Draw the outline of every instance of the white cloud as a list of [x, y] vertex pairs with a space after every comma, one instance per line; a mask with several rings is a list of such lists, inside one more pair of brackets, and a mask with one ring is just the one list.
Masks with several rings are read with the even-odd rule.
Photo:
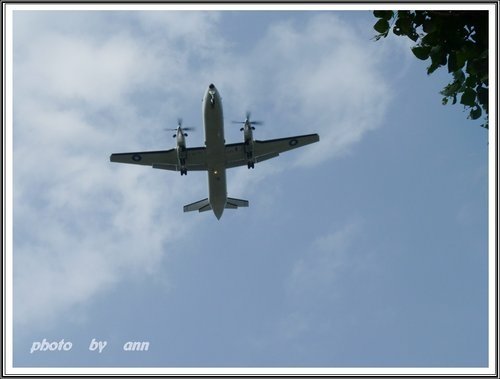
[[[174, 38], [164, 52], [143, 43], [124, 26], [122, 32], [83, 37], [74, 31], [66, 21], [61, 26], [38, 21], [36, 33], [27, 33], [21, 16], [17, 16], [18, 32], [15, 36], [14, 143], [15, 322], [22, 326], [46, 325], [71, 308], [105, 292], [127, 275], [134, 274], [146, 275], [154, 271], [171, 244], [185, 233], [196, 219], [185, 217], [180, 223], [183, 202], [189, 201], [195, 190], [173, 174], [166, 185], [165, 173], [143, 167], [113, 165], [109, 161], [109, 154], [119, 148], [138, 149], [153, 133], [145, 133], [145, 126], [153, 124], [165, 139], [165, 148], [173, 144], [161, 129], [166, 123], [155, 116], [145, 121], [140, 114], [143, 104], [136, 103], [134, 96], [150, 86], [157, 90], [159, 82], [185, 82], [188, 70], [182, 66], [178, 71], [171, 57], [183, 58], [176, 48]], [[170, 117], [175, 120], [172, 110]]]
[[[350, 249], [361, 231], [361, 222], [357, 222], [349, 223], [342, 227], [316, 239], [310, 250], [303, 256], [296, 261], [291, 272], [288, 285], [292, 296], [316, 293], [320, 293], [332, 290], [332, 286], [337, 279], [338, 274], [350, 264], [356, 261], [356, 257], [352, 256]], [[329, 295], [334, 295], [331, 291]]]
[[[231, 71], [223, 75], [216, 71], [215, 75], [220, 78], [230, 106], [224, 109], [238, 109], [237, 114], [244, 114], [244, 110], [251, 110], [255, 119], [264, 118], [265, 126], [256, 128], [255, 139], [275, 138], [295, 134], [319, 133], [320, 142], [294, 152], [285, 154], [270, 165], [266, 163], [259, 165], [251, 176], [242, 171], [236, 173], [238, 188], [256, 188], [260, 180], [285, 170], [290, 166], [309, 167], [322, 163], [332, 158], [346, 153], [369, 132], [381, 126], [392, 96], [391, 89], [382, 75], [383, 57], [390, 56], [390, 45], [377, 45], [358, 36], [354, 28], [333, 13], [312, 17], [301, 25], [286, 21], [273, 24], [259, 43], [253, 48], [248, 48], [248, 56], [223, 55], [221, 68], [231, 67]], [[266, 109], [269, 113], [261, 113], [260, 109]]]
[[[368, 131], [379, 126], [387, 106], [389, 90], [380, 75], [376, 50], [366, 49], [366, 43], [355, 36], [349, 26], [333, 15], [311, 17], [304, 25], [278, 23], [272, 26], [259, 44], [249, 48], [244, 56], [233, 54], [225, 43], [219, 28], [220, 15], [216, 13], [191, 12], [180, 14], [152, 12], [128, 13], [117, 21], [98, 13], [85, 16], [70, 12], [63, 17], [46, 17], [35, 13], [16, 15], [14, 99], [14, 178], [15, 288], [16, 322], [25, 326], [37, 321], [43, 324], [75, 305], [83, 303], [123, 280], [126, 273], [152, 273], [173, 242], [201, 218], [183, 216], [181, 206], [187, 202], [198, 200], [200, 176], [186, 178], [141, 167], [112, 165], [108, 161], [109, 153], [122, 150], [155, 149], [174, 145], [160, 129], [186, 112], [200, 119], [201, 94], [209, 82], [215, 82], [224, 98], [226, 120], [240, 116], [249, 108], [257, 118], [264, 118], [267, 124], [258, 130], [257, 139], [272, 138], [291, 134], [319, 132], [322, 142], [295, 154], [304, 165], [319, 163], [346, 151]], [[321, 248], [321, 244], [341, 244], [343, 235], [349, 240], [349, 230], [343, 230], [319, 243], [318, 254], [312, 261], [298, 262], [291, 281], [306, 280], [317, 269], [329, 270], [341, 265], [340, 256]], [[249, 175], [245, 169], [235, 174], [231, 196], [241, 196], [249, 184], [256, 186], [259, 180], [285, 169], [284, 161], [262, 167]]]
[[343, 304], [343, 297], [348, 295], [350, 284], [346, 278], [351, 277], [361, 278], [368, 268], [373, 270], [373, 263], [369, 252], [360, 250], [357, 242], [364, 232], [363, 220], [356, 219], [317, 238], [306, 251], [297, 258], [290, 271], [285, 283], [289, 312], [283, 316], [278, 324], [281, 335], [285, 340], [300, 338], [306, 333], [316, 333], [320, 330], [326, 330], [332, 327], [331, 314], [324, 314], [322, 310], [326, 304]]
[[150, 53], [139, 45], [139, 41], [134, 40], [125, 36], [111, 36], [99, 42], [67, 35], [48, 32], [37, 37], [28, 48], [26, 58], [16, 64], [16, 71], [24, 73], [15, 77], [21, 82], [16, 85], [16, 90], [22, 86], [38, 92], [32, 95], [55, 97], [46, 100], [53, 101], [63, 101], [74, 100], [102, 108], [115, 104], [141, 83], [148, 79], [152, 80], [151, 74], [157, 73], [158, 69]]
[[306, 130], [320, 133], [321, 141], [318, 145], [301, 155], [301, 164], [310, 166], [347, 151], [368, 131], [379, 127], [385, 113], [390, 95], [390, 90], [380, 75], [380, 57], [375, 47], [368, 46], [367, 42], [356, 35], [346, 22], [333, 15], [321, 15], [300, 26], [289, 24], [278, 25], [271, 29], [265, 41], [258, 49], [256, 53], [263, 71], [267, 67], [277, 67], [272, 76], [271, 91], [267, 99], [275, 104], [275, 112], [283, 117], [282, 121], [292, 126], [294, 131]]
[[255, 118], [263, 118], [266, 124], [257, 130], [256, 138], [273, 138], [284, 135], [319, 132], [321, 140], [318, 144], [294, 154], [299, 157], [295, 162], [300, 166], [313, 166], [347, 152], [368, 132], [381, 126], [392, 96], [392, 91], [382, 74], [384, 57], [390, 55], [388, 45], [378, 45], [357, 35], [354, 28], [333, 13], [312, 17], [300, 24], [285, 21], [274, 23], [256, 46], [248, 47], [246, 55], [221, 54], [212, 73], [226, 100], [225, 109], [231, 108], [231, 117], [242, 116], [246, 110], [252, 110]]
[[167, 12], [145, 11], [136, 13], [136, 15], [144, 31], [152, 32], [153, 38], [158, 38], [179, 44], [181, 48], [193, 52], [193, 55], [205, 57], [209, 56], [217, 52], [225, 46], [223, 38], [219, 38], [217, 26], [221, 14], [217, 12], [186, 11], [184, 12]]

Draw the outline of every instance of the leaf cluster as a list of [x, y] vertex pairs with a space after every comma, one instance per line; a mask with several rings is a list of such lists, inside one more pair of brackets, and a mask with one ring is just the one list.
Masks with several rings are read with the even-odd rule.
[[440, 67], [445, 66], [454, 78], [440, 93], [444, 96], [442, 102], [446, 105], [450, 100], [454, 105], [460, 97], [460, 102], [469, 112], [469, 118], [476, 120], [484, 114], [485, 122], [482, 126], [488, 129], [488, 13], [484, 11], [373, 11], [374, 15], [378, 20], [373, 27], [379, 34], [375, 36], [375, 40], [388, 36], [391, 30], [396, 35], [409, 37], [415, 44], [411, 49], [413, 53], [418, 59], [432, 61], [426, 70], [429, 75]]

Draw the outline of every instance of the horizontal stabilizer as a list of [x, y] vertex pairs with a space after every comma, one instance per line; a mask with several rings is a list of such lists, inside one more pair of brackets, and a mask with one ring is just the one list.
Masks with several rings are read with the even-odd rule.
[[198, 201], [194, 203], [190, 204], [184, 206], [184, 212], [195, 211], [204, 212], [212, 209], [210, 204], [209, 203], [208, 198], [205, 198], [205, 199]]
[[227, 198], [225, 208], [234, 209], [238, 208], [239, 207], [248, 207], [249, 203], [247, 200], [244, 200], [232, 198]]

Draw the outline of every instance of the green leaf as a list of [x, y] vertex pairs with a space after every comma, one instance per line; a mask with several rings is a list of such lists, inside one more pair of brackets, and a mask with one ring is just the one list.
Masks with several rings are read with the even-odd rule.
[[469, 113], [471, 119], [475, 120], [479, 118], [481, 116], [482, 112], [480, 107], [475, 107], [470, 111], [470, 115]]
[[487, 108], [488, 102], [488, 89], [484, 87], [479, 87], [476, 89], [477, 91], [478, 102], [483, 106], [486, 106]]
[[424, 11], [415, 11], [414, 23], [416, 27], [422, 26], [425, 20], [425, 16], [426, 12]]
[[465, 75], [461, 69], [457, 70], [458, 71], [453, 72], [453, 76], [455, 80], [456, 81], [460, 83], [462, 85], [464, 83], [465, 79]]
[[469, 75], [465, 81], [465, 85], [469, 87], [474, 87], [476, 84], [477, 80], [477, 76], [475, 75]]
[[373, 13], [376, 18], [382, 18], [380, 19], [390, 20], [393, 16], [394, 15], [393, 11], [374, 11]]
[[417, 42], [417, 41], [419, 37], [418, 33], [413, 29], [408, 36], [412, 41]]
[[464, 52], [461, 50], [457, 51], [456, 52], [456, 59], [457, 69], [461, 69], [464, 67], [466, 60], [466, 58]]
[[381, 19], [374, 25], [374, 29], [378, 32], [382, 34], [388, 32], [389, 28], [389, 24], [387, 20], [383, 19]]
[[401, 32], [404, 34], [409, 36], [412, 32], [414, 30], [411, 30], [411, 23], [410, 19], [406, 17], [407, 18], [401, 18], [397, 19], [395, 25], [400, 28]]
[[475, 106], [476, 92], [473, 90], [469, 88], [467, 88], [464, 92], [461, 98], [460, 103], [466, 106], [471, 106], [469, 107]]
[[475, 45], [472, 41], [466, 40], [468, 41], [464, 41], [463, 45], [461, 47], [462, 54], [464, 55], [465, 60], [469, 60], [469, 59], [477, 57], [478, 54], [477, 49]]
[[451, 73], [455, 72], [462, 67], [458, 67], [457, 54], [454, 52], [450, 52], [448, 56], [448, 72]]
[[439, 66], [439, 64], [438, 63], [432, 62], [432, 64], [428, 67], [427, 68], [427, 74], [429, 75], [433, 73]]
[[423, 31], [426, 33], [431, 33], [435, 31], [436, 29], [436, 24], [435, 20], [431, 19], [426, 19], [423, 23]]
[[413, 53], [418, 59], [425, 60], [429, 58], [429, 56], [430, 48], [427, 46], [414, 46], [416, 47], [412, 47], [411, 49]]
[[397, 11], [397, 17], [400, 18], [408, 18], [411, 12], [409, 11]]
[[431, 58], [433, 66], [436, 65], [436, 68], [440, 66], [445, 65], [447, 62], [447, 58], [446, 53], [443, 49], [441, 45], [437, 45], [433, 47], [430, 50], [429, 54]]
[[476, 66], [474, 61], [470, 59], [471, 60], [468, 60], [466, 67], [466, 72], [470, 75], [475, 77], [477, 74]]
[[462, 85], [460, 81], [456, 80], [446, 86], [444, 88], [440, 93], [441, 94], [444, 96], [449, 97], [456, 95], [457, 91], [458, 93], [462, 86]]
[[440, 62], [439, 60], [440, 65], [444, 65], [443, 66], [447, 64], [447, 56], [446, 52], [443, 51], [441, 55], [440, 56]]
[[422, 43], [426, 45], [430, 45], [433, 46], [439, 43], [439, 36], [437, 32], [431, 32], [433, 33], [429, 33], [422, 38]]

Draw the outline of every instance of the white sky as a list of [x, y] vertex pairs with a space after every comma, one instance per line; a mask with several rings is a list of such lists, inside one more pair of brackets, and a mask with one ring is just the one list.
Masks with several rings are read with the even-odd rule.
[[[14, 143], [13, 147], [14, 183], [14, 366], [75, 367], [246, 367], [483, 367], [488, 365], [487, 132], [468, 119], [458, 106], [441, 106], [439, 91], [449, 80], [445, 73], [425, 76], [426, 63], [414, 59], [405, 40], [394, 37], [373, 43], [375, 18], [368, 12], [15, 12], [14, 17]], [[239, 168], [228, 171], [228, 195], [250, 200], [249, 209], [227, 210], [219, 222], [212, 214], [183, 213], [181, 206], [206, 197], [206, 174], [193, 172], [184, 177], [175, 173], [108, 162], [111, 152], [169, 149], [175, 143], [166, 127], [174, 127], [178, 117], [197, 129], [186, 140], [190, 146], [203, 145], [201, 99], [205, 88], [213, 81], [223, 96], [227, 142], [239, 142], [243, 136], [229, 121], [242, 118], [247, 110], [266, 123], [254, 132], [258, 140], [319, 132], [321, 142], [256, 165], [255, 170]], [[45, 338], [54, 342], [64, 338], [73, 342], [72, 351], [29, 354], [33, 342]], [[121, 347], [128, 341], [150, 341], [150, 352], [126, 353]], [[92, 338], [109, 342], [102, 355], [88, 350]]]

